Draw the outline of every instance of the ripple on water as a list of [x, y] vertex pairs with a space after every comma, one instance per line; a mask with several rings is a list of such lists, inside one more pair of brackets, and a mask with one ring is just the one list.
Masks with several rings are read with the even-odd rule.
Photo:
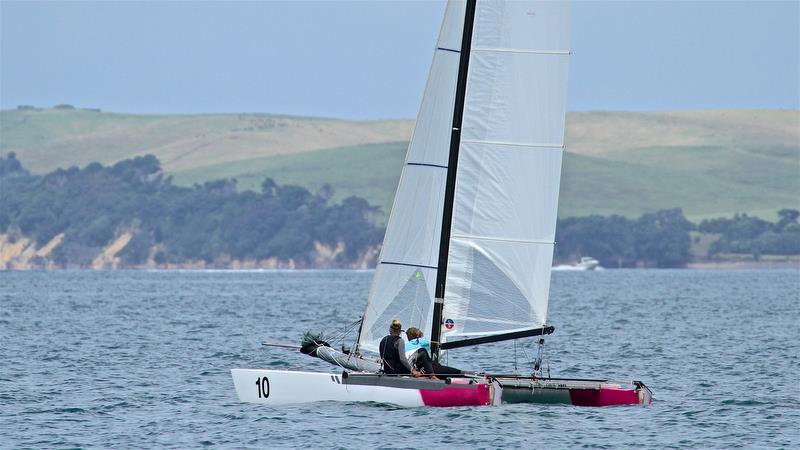
[[[707, 448], [768, 447], [799, 448], [800, 400], [796, 395], [800, 286], [797, 271], [642, 271], [590, 273], [554, 273], [549, 318], [558, 331], [547, 338], [546, 361], [554, 376], [603, 377], [622, 380], [641, 379], [654, 389], [656, 400], [650, 407], [589, 409], [554, 405], [507, 405], [497, 408], [403, 408], [377, 403], [321, 403], [274, 408], [238, 403], [228, 370], [235, 367], [319, 370], [331, 367], [297, 352], [270, 352], [259, 347], [262, 340], [296, 342], [307, 328], [335, 331], [362, 314], [372, 274], [368, 272], [14, 272], [0, 272], [0, 398], [1, 448], [88, 447], [92, 448], [199, 447], [270, 448], [276, 446], [316, 448], [379, 447], [402, 426], [402, 447], [441, 448]], [[501, 343], [450, 352], [448, 364], [471, 370], [513, 371], [515, 364], [514, 346]], [[520, 349], [536, 350], [520, 340], [516, 363], [521, 372], [528, 364]], [[740, 363], [756, 355], [763, 370], [754, 372]], [[743, 341], [739, 325], [745, 320], [756, 332]]]
[[743, 399], [745, 400], [737, 399], [728, 399], [721, 402], [724, 405], [747, 406], [756, 406], [769, 405], [770, 403], [749, 399]]

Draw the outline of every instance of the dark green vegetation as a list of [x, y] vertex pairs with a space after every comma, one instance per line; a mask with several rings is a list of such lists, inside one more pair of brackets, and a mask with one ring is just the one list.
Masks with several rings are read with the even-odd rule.
[[[779, 210], [780, 221], [773, 223], [746, 215], [735, 215], [732, 219], [722, 218], [705, 220], [696, 226], [687, 220], [679, 208], [645, 214], [637, 219], [630, 219], [617, 215], [606, 217], [597, 215], [562, 219], [558, 221], [556, 238], [555, 259], [564, 263], [576, 261], [581, 256], [591, 256], [599, 260], [603, 267], [682, 267], [693, 260], [692, 245], [699, 243], [701, 235], [712, 238], [707, 254], [700, 257], [713, 261], [730, 254], [752, 257], [755, 261], [763, 255], [800, 255], [800, 225], [798, 221], [799, 211], [792, 209]], [[695, 230], [701, 234], [694, 237], [689, 233]]]
[[779, 219], [778, 223], [771, 223], [761, 219], [743, 214], [738, 214], [730, 219], [724, 218], [705, 220], [699, 224], [698, 231], [719, 235], [719, 239], [712, 243], [708, 251], [708, 256], [712, 258], [721, 254], [752, 254], [756, 259], [763, 255], [793, 255], [800, 254], [800, 225], [798, 221], [800, 211], [792, 209], [784, 209], [778, 212]]
[[690, 261], [691, 238], [689, 232], [694, 226], [683, 215], [680, 209], [673, 209], [646, 214], [635, 220], [616, 215], [605, 217], [597, 215], [562, 219], [557, 226], [555, 259], [563, 261], [575, 261], [581, 256], [591, 256], [599, 260], [603, 267], [633, 267], [637, 266], [664, 267], [681, 267]]
[[[356, 194], [388, 213], [404, 157], [406, 143], [410, 137], [413, 121], [350, 121], [257, 114], [163, 116], [119, 114], [85, 110], [31, 108], [0, 112], [0, 155], [13, 151], [34, 174], [45, 174], [59, 167], [83, 166], [95, 161], [108, 165], [135, 156], [153, 154], [159, 159], [166, 174], [173, 176], [175, 185], [188, 186], [222, 178], [237, 178], [237, 189], [259, 191], [262, 179], [271, 178], [282, 184], [296, 184], [314, 193], [327, 183], [335, 189], [334, 202]], [[678, 207], [694, 222], [742, 213], [770, 220], [780, 208], [800, 208], [800, 111], [742, 110], [662, 113], [590, 112], [568, 113], [565, 154], [559, 208], [560, 218], [616, 214], [632, 219], [641, 215]]]
[[262, 182], [260, 192], [237, 191], [236, 181], [231, 179], [212, 181], [192, 187], [177, 187], [161, 171], [158, 159], [151, 155], [121, 161], [109, 167], [94, 162], [83, 168], [60, 169], [42, 176], [31, 175], [12, 154], [0, 159], [0, 232], [33, 238], [40, 247], [59, 234], [64, 233], [63, 243], [57, 246], [50, 257], [58, 266], [87, 266], [110, 241], [127, 231], [134, 236], [119, 254], [124, 265], [140, 265], [151, 259], [157, 264], [202, 261], [224, 264], [232, 259], [259, 260], [274, 258], [284, 261], [291, 260], [300, 267], [313, 265], [318, 243], [334, 249], [344, 243], [344, 248], [329, 261], [330, 265], [346, 266], [354, 264], [367, 251], [381, 242], [382, 230], [371, 220], [377, 209], [361, 198], [349, 197], [336, 204], [329, 203], [334, 191], [326, 185], [314, 194], [299, 186], [275, 184], [270, 178]]

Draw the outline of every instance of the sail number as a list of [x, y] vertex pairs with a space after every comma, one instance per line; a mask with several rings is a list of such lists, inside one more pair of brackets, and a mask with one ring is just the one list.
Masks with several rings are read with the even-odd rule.
[[266, 376], [264, 377], [257, 378], [256, 382], [258, 393], [258, 398], [268, 398], [270, 393], [270, 387], [268, 378]]

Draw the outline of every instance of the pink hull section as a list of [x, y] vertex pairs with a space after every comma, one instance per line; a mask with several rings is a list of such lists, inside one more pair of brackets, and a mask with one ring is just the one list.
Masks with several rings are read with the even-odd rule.
[[572, 405], [579, 406], [595, 406], [599, 407], [603, 406], [624, 405], [637, 405], [641, 403], [638, 391], [630, 389], [611, 387], [604, 387], [598, 390], [579, 389], [570, 389], [570, 398]]
[[471, 406], [483, 406], [491, 404], [491, 399], [489, 386], [485, 384], [472, 384], [474, 385], [456, 386], [448, 386], [441, 390], [431, 390], [423, 389], [419, 390], [422, 399], [425, 406], [440, 407]]

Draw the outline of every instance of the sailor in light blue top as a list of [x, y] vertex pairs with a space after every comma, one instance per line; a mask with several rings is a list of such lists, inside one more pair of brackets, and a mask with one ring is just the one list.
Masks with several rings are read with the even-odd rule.
[[430, 341], [426, 339], [419, 337], [405, 342], [405, 353], [407, 358], [416, 353], [418, 349], [423, 349], [427, 351], [429, 356], [431, 353], [431, 348]]
[[456, 368], [445, 366], [431, 360], [431, 342], [427, 339], [422, 338], [422, 331], [414, 327], [410, 327], [406, 331], [407, 340], [404, 347], [406, 357], [411, 366], [434, 379], [438, 379], [434, 374], [457, 375], [463, 375], [464, 372]]
[[408, 339], [405, 343], [405, 352], [406, 358], [413, 368], [424, 371], [428, 373], [433, 373], [430, 356], [431, 352], [431, 346], [429, 340], [422, 338], [422, 332], [415, 327], [411, 327], [406, 330], [406, 335]]

